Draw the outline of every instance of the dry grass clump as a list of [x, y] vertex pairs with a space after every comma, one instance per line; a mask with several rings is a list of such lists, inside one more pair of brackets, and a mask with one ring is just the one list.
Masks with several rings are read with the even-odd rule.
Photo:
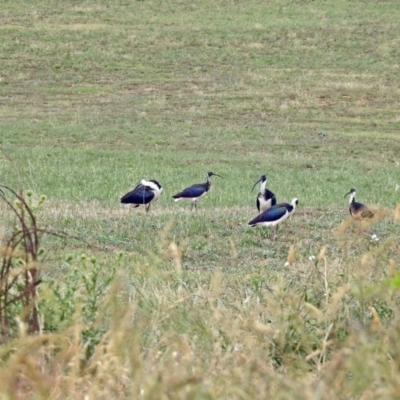
[[[74, 315], [62, 329], [28, 335], [24, 323], [20, 323], [20, 334], [1, 346], [0, 391], [5, 398], [98, 399], [112, 398], [175, 399], [199, 398], [221, 399], [288, 399], [295, 398], [314, 399], [395, 398], [399, 390], [400, 323], [398, 312], [400, 280], [394, 261], [390, 261], [385, 269], [370, 275], [374, 258], [367, 254], [355, 261], [328, 258], [325, 246], [314, 260], [298, 260], [292, 247], [289, 252], [287, 264], [277, 279], [267, 282], [262, 272], [232, 274], [221, 271], [199, 272], [182, 270], [181, 252], [175, 242], [164, 245], [163, 265], [141, 265], [126, 256], [126, 267], [136, 269], [133, 278], [121, 272], [113, 280], [98, 301], [98, 313], [87, 314], [82, 304], [90, 299], [90, 291], [76, 303]], [[85, 279], [77, 283], [76, 290], [81, 293], [90, 275], [88, 271]], [[50, 307], [42, 307], [45, 327]], [[379, 254], [385, 254], [385, 245], [377, 244], [374, 249], [382, 247]]]

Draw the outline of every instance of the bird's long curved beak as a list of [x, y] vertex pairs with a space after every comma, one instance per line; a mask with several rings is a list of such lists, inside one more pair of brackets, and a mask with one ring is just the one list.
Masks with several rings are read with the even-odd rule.
[[350, 194], [351, 194], [351, 191], [350, 191], [344, 195], [344, 198]]
[[256, 185], [260, 182], [261, 182], [262, 178], [261, 178], [256, 182], [255, 183], [253, 186], [252, 190], [250, 191], [253, 191]]
[[221, 175], [213, 173], [213, 176], [217, 176], [223, 178]]

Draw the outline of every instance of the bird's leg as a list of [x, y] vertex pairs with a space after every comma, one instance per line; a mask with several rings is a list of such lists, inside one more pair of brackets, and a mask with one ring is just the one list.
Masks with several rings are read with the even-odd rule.
[[359, 234], [365, 234], [363, 228], [362, 224], [362, 220], [361, 219], [358, 221], [358, 225], [357, 232]]
[[276, 241], [278, 232], [279, 225], [280, 224], [276, 225], [274, 238]]
[[368, 236], [368, 234], [369, 233], [365, 232], [363, 225], [362, 220], [359, 220], [359, 226], [357, 232], [359, 234], [363, 235]]
[[294, 228], [293, 229], [293, 225], [292, 214], [290, 214], [287, 220], [288, 220], [288, 221], [290, 228], [290, 233], [292, 233]]
[[150, 208], [150, 202], [147, 206], [146, 204], [145, 207], [146, 213], [148, 213]]

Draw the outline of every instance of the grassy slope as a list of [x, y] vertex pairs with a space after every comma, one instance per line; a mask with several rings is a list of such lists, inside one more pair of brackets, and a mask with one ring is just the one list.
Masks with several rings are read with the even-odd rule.
[[[45, 265], [48, 276], [58, 277], [65, 273], [58, 260], [66, 253], [92, 253], [105, 267], [113, 263], [117, 251], [127, 252], [123, 267], [130, 281], [145, 285], [136, 271], [154, 266], [162, 276], [149, 278], [148, 288], [173, 301], [177, 284], [162, 284], [173, 268], [169, 243], [175, 241], [181, 251], [188, 297], [210, 289], [212, 296], [237, 307], [241, 319], [255, 319], [259, 309], [255, 302], [247, 315], [245, 299], [267, 299], [270, 285], [297, 295], [286, 310], [298, 310], [304, 296], [321, 308], [328, 289], [308, 258], [327, 244], [333, 293], [357, 277], [360, 255], [370, 252], [363, 272], [366, 284], [384, 279], [389, 258], [399, 261], [398, 228], [389, 216], [369, 230], [382, 238], [380, 247], [351, 231], [335, 237], [332, 232], [348, 215], [344, 193], [356, 186], [360, 200], [392, 210], [398, 202], [400, 140], [399, 129], [399, 13], [396, 1], [263, 1], [180, 2], [137, 1], [133, 2], [89, 1], [72, 4], [48, 1], [42, 2], [6, 3], [1, 19], [0, 124], [0, 181], [16, 188], [25, 188], [49, 198], [39, 215], [45, 226], [58, 227], [97, 246], [92, 249], [77, 241], [66, 246], [50, 239], [44, 245], [49, 251]], [[255, 215], [255, 194], [249, 191], [261, 172], [269, 175], [269, 187], [283, 202], [298, 196], [301, 207], [291, 223], [285, 224], [276, 243], [262, 230], [248, 229], [245, 223]], [[119, 205], [119, 197], [144, 177], [159, 179], [166, 192], [146, 217], [140, 210], [127, 210]], [[203, 180], [208, 169], [223, 175], [225, 179], [214, 178], [212, 191], [200, 201], [198, 214], [189, 213], [189, 204], [172, 202], [171, 195], [185, 186]], [[191, 346], [207, 353], [205, 364], [214, 358], [206, 344], [212, 333], [176, 322], [180, 327], [159, 326], [168, 339], [176, 331], [204, 338]], [[213, 326], [216, 317], [192, 300], [183, 311], [199, 313]], [[211, 284], [215, 268], [222, 268], [224, 283], [215, 295]], [[295, 247], [295, 268], [283, 267], [291, 244]], [[232, 343], [247, 332], [236, 320]], [[220, 316], [223, 331], [235, 316], [229, 313]], [[308, 336], [304, 354], [314, 351], [317, 342]], [[255, 350], [262, 341], [258, 338], [240, 345]], [[203, 386], [217, 399], [218, 383]], [[221, 387], [226, 388], [238, 373], [231, 370]], [[158, 320], [160, 310], [143, 307], [154, 314], [149, 324]], [[226, 367], [231, 361], [225, 354], [218, 360]], [[290, 359], [278, 365], [290, 370]], [[149, 334], [156, 346], [158, 334]], [[346, 325], [344, 313], [337, 317]], [[298, 371], [308, 370], [302, 363]], [[278, 379], [276, 389], [283, 389]]]

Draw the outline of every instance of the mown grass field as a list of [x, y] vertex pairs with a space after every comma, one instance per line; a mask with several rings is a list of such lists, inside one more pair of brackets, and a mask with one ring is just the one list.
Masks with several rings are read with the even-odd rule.
[[[399, 228], [394, 210], [400, 201], [400, 10], [396, 1], [295, 0], [247, 1], [102, 1], [63, 2], [37, 1], [5, 2], [0, 17], [0, 183], [32, 194], [33, 204], [44, 194], [47, 199], [36, 211], [40, 226], [69, 234], [67, 241], [44, 235], [40, 295], [44, 339], [23, 337], [2, 346], [0, 372], [0, 391], [5, 398], [266, 399], [361, 399], [396, 398], [399, 388]], [[275, 241], [266, 229], [250, 229], [247, 224], [257, 213], [252, 185], [264, 172], [279, 202], [299, 198], [299, 210], [283, 224]], [[159, 180], [165, 192], [146, 216], [144, 210], [124, 208], [118, 200], [143, 178]], [[347, 193], [351, 187], [357, 188], [357, 199], [379, 210], [380, 217], [361, 235], [349, 219]], [[199, 201], [197, 212], [191, 212], [189, 203], [174, 203], [171, 196], [188, 185], [204, 181], [209, 169], [225, 179], [214, 178], [211, 191]], [[6, 237], [14, 221], [5, 204], [0, 204], [0, 236]]]

